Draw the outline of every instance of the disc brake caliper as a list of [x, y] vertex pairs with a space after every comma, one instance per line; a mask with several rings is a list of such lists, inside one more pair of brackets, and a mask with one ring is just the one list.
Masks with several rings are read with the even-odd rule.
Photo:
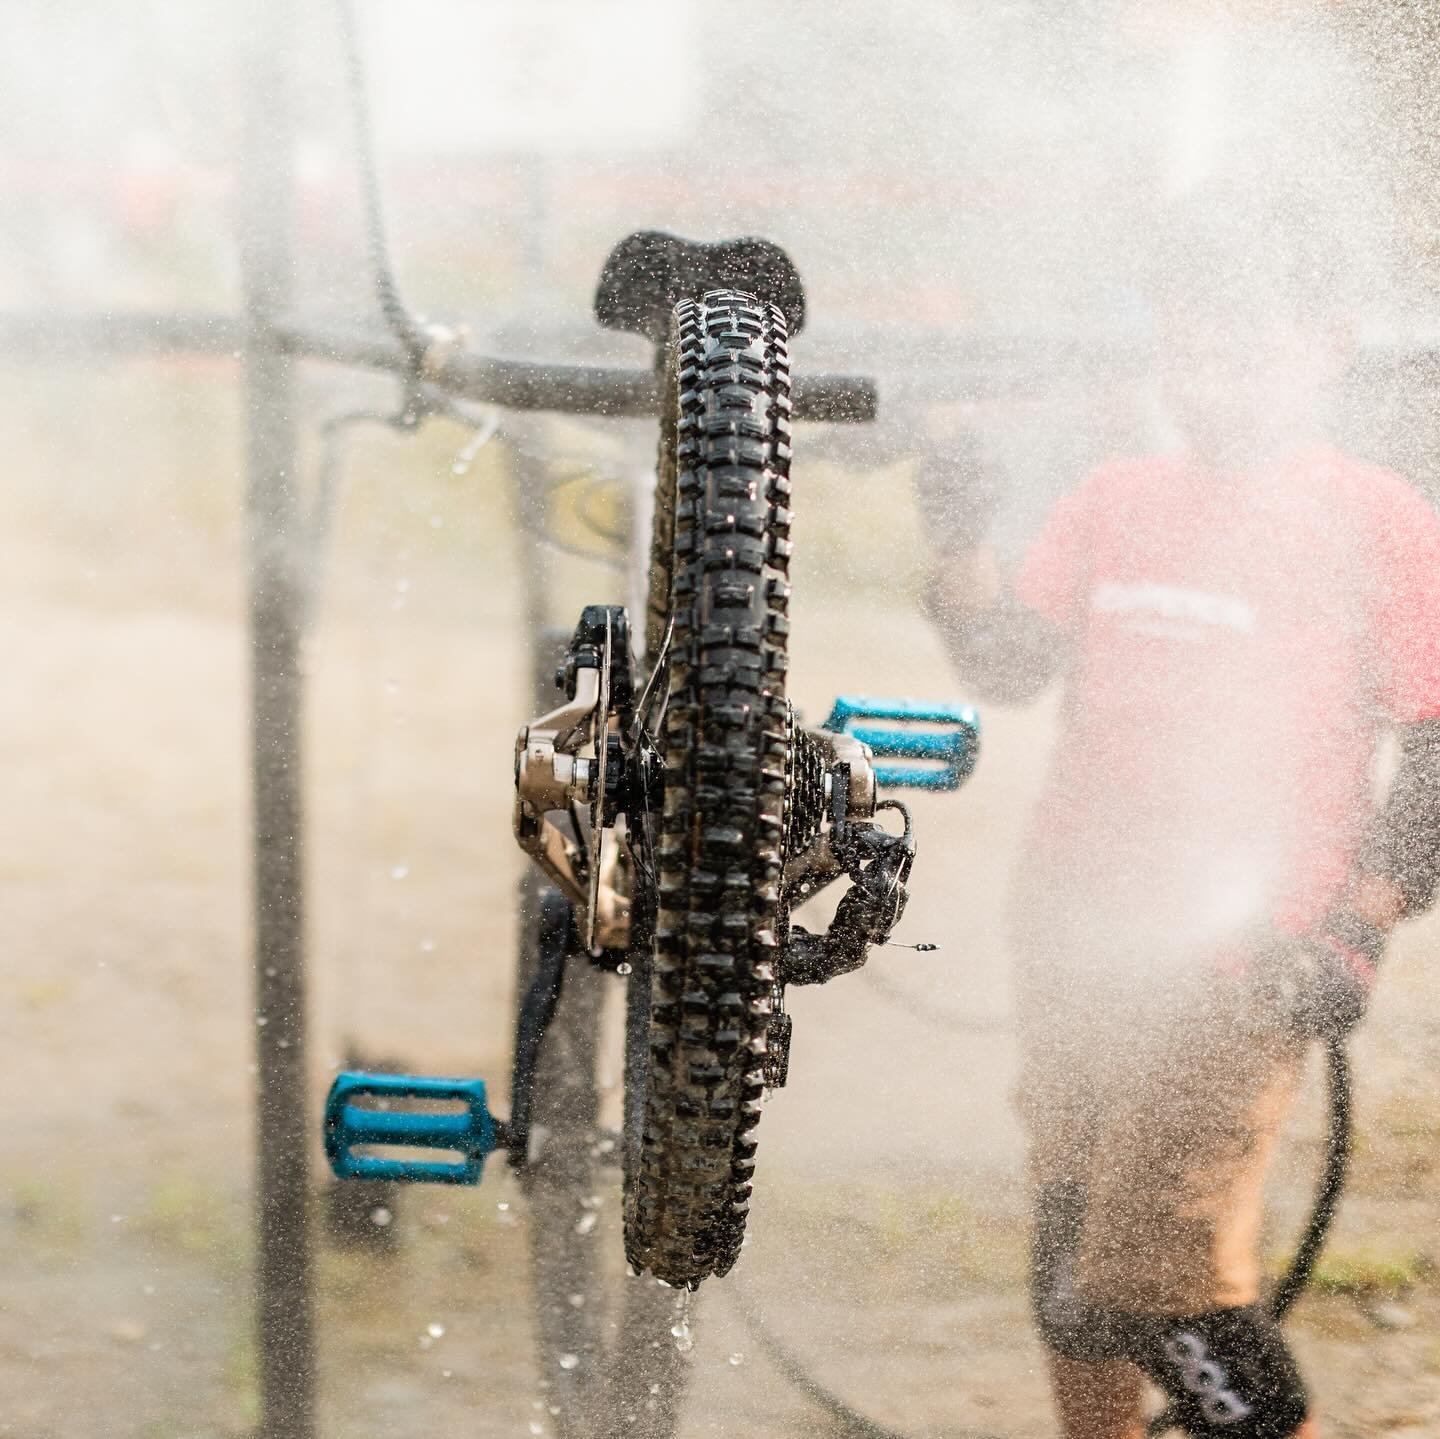
[[[633, 705], [628, 623], [623, 607], [587, 605], [556, 678], [568, 697], [563, 705], [523, 726], [516, 741], [514, 830], [517, 841], [578, 909], [586, 949], [625, 948], [629, 930], [629, 900], [613, 882], [619, 849], [604, 845], [605, 827], [614, 821], [618, 771], [623, 765], [619, 739], [612, 731], [612, 718], [624, 722]], [[547, 817], [556, 810], [570, 813], [572, 820], [583, 810], [588, 824], [573, 823], [573, 839]]]

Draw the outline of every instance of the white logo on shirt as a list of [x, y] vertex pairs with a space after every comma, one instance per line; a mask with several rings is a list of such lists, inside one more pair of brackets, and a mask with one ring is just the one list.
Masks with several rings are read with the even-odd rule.
[[1244, 633], [1250, 633], [1255, 627], [1255, 612], [1247, 602], [1236, 597], [1151, 582], [1129, 584], [1105, 581], [1092, 590], [1091, 609], [1101, 612], [1155, 617], [1163, 620], [1227, 628]]

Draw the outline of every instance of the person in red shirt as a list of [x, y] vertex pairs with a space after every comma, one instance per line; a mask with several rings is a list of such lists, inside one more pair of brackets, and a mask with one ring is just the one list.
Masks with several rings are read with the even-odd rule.
[[[1034, 1185], [1033, 1297], [1066, 1439], [1139, 1439], [1144, 1378], [1160, 1386], [1178, 1423], [1193, 1435], [1272, 1439], [1316, 1433], [1303, 1382], [1279, 1328], [1261, 1305], [1257, 1242], [1264, 1168], [1310, 1040], [1343, 1036], [1361, 1017], [1392, 925], [1430, 905], [1440, 870], [1440, 519], [1401, 478], [1345, 455], [1322, 440], [1326, 393], [1344, 358], [1330, 319], [1292, 274], [1280, 280], [1247, 257], [1171, 292], [1162, 312], [1159, 387], [1180, 441], [1170, 453], [1104, 462], [1056, 504], [1008, 585], [974, 525], [973, 488], [955, 475], [921, 493], [930, 533], [945, 536], [926, 599], [957, 668], [981, 698], [1026, 703], [1060, 676], [1064, 687], [1054, 754], [1018, 869], [1013, 917], [1022, 1060], [1019, 1094]], [[1399, 735], [1399, 768], [1383, 803], [1373, 797], [1372, 763], [1385, 730]]]

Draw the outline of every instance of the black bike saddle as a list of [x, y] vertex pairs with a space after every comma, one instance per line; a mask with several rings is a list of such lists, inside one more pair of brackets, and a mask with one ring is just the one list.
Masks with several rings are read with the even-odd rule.
[[697, 298], [712, 289], [738, 289], [781, 308], [792, 336], [802, 328], [805, 312], [804, 291], [796, 266], [779, 246], [760, 238], [746, 237], [713, 243], [695, 242], [660, 231], [640, 231], [627, 236], [612, 249], [604, 264], [594, 300], [595, 316], [604, 327], [640, 334], [659, 345], [666, 339], [672, 308], [684, 298]]

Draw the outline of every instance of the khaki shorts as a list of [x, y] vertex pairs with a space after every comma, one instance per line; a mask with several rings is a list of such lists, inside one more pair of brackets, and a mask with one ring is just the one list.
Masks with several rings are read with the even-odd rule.
[[1018, 1100], [1029, 1138], [1032, 1176], [1037, 1187], [1070, 1182], [1084, 1187], [1086, 1204], [1075, 1271], [1077, 1295], [1088, 1304], [1125, 1312], [1191, 1314], [1256, 1302], [1261, 1280], [1257, 1250], [1264, 1174], [1276, 1135], [1295, 1096], [1305, 1045], [1290, 1035], [1256, 1033], [1240, 1014], [1226, 1013], [1222, 1004], [1177, 992], [1138, 1002], [1133, 987], [1107, 996], [1086, 985], [1083, 1001], [1070, 1003], [1038, 974], [1022, 996], [1022, 1066]]

